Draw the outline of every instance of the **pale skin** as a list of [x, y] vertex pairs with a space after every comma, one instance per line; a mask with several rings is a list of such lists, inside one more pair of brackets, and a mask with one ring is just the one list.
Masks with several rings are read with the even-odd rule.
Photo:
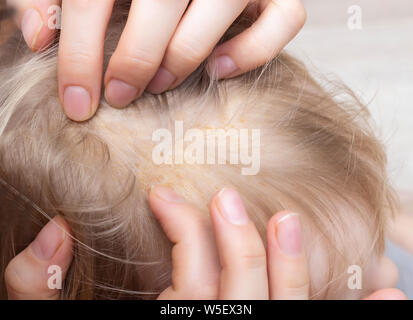
[[[89, 120], [96, 112], [101, 97], [102, 81], [106, 100], [114, 107], [123, 108], [136, 99], [146, 90], [152, 93], [160, 93], [176, 87], [200, 65], [208, 57], [210, 73], [217, 78], [230, 78], [246, 72], [266, 63], [275, 57], [287, 43], [292, 40], [305, 23], [306, 13], [301, 0], [192, 0], [161, 1], [157, 0], [133, 0], [127, 23], [116, 49], [105, 72], [103, 66], [104, 40], [108, 23], [111, 16], [115, 0], [96, 1], [90, 0], [8, 0], [8, 4], [17, 8], [17, 22], [29, 47], [36, 52], [49, 46], [57, 31], [50, 28], [48, 22], [54, 11], [48, 11], [52, 5], [62, 5], [61, 32], [59, 46], [58, 73], [59, 93], [65, 112], [70, 119], [77, 121]], [[241, 34], [216, 48], [216, 44], [228, 28], [245, 9], [259, 14], [253, 26]]]
[[[206, 218], [197, 208], [168, 188], [156, 185], [149, 194], [149, 202], [153, 212], [167, 236], [174, 245], [172, 251], [173, 273], [171, 286], [160, 294], [158, 299], [308, 299], [310, 278], [305, 250], [302, 242], [301, 233], [300, 215], [286, 211], [275, 214], [268, 223], [266, 249], [253, 222], [249, 218], [239, 194], [233, 189], [223, 189], [212, 197], [210, 204], [210, 219]], [[58, 216], [48, 223], [33, 242], [11, 261], [6, 271], [5, 277], [9, 299], [59, 299], [61, 292], [47, 288], [47, 269], [50, 264], [61, 265], [64, 274], [68, 270], [72, 257], [73, 241], [68, 235], [71, 231], [63, 218]], [[380, 289], [366, 298], [379, 300], [406, 299], [405, 295], [397, 289]]]
[[[96, 1], [86, 0], [8, 0], [17, 10], [17, 22], [29, 47], [34, 51], [40, 51], [50, 45], [56, 33], [56, 29], [50, 29], [47, 24], [51, 14], [48, 10], [52, 5], [61, 5], [63, 9], [58, 65], [59, 93], [65, 112], [73, 121], [89, 120], [95, 113], [101, 97], [102, 82], [106, 100], [114, 107], [123, 108], [136, 99], [146, 90], [152, 93], [160, 93], [176, 87], [207, 58], [210, 74], [218, 78], [228, 78], [236, 76], [264, 64], [275, 57], [288, 42], [292, 40], [304, 24], [307, 15], [300, 0], [194, 0], [188, 8], [189, 0], [164, 1], [152, 0], [133, 0], [127, 24], [107, 69], [103, 71], [103, 47], [106, 30], [115, 0]], [[253, 223], [245, 217], [245, 210], [239, 200], [235, 214], [239, 220], [235, 225], [223, 216], [221, 201], [228, 190], [215, 195], [211, 201], [210, 209], [212, 224], [194, 207], [181, 198], [165, 202], [166, 189], [153, 188], [149, 198], [152, 209], [169, 238], [174, 244], [172, 285], [160, 295], [159, 299], [308, 299], [309, 273], [304, 249], [299, 243], [299, 216], [290, 212], [277, 213], [269, 222], [266, 249]], [[71, 263], [73, 243], [68, 225], [61, 216], [48, 223], [34, 241], [10, 262], [5, 277], [10, 299], [59, 299], [60, 293], [47, 287], [47, 267], [52, 264], [61, 266], [64, 276]], [[257, 6], [258, 18], [252, 27], [233, 39], [215, 48], [216, 43], [241, 12], [252, 4]], [[395, 289], [381, 289], [367, 299], [404, 299], [404, 294]], [[295, 241], [286, 246], [287, 254], [282, 250], [277, 236], [283, 233]]]
[[409, 252], [413, 255], [413, 197], [413, 192], [401, 192], [400, 196], [401, 200], [401, 210], [400, 214], [396, 216], [391, 225], [389, 234], [389, 238], [394, 242], [404, 249]]
[[402, 214], [397, 217], [393, 224], [389, 234], [390, 239], [409, 252], [413, 255], [413, 214]]

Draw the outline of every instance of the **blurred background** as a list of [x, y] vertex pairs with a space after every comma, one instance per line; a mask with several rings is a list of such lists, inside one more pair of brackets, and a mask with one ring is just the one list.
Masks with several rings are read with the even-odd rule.
[[[402, 209], [405, 213], [413, 215], [413, 0], [302, 0], [308, 12], [308, 20], [303, 30], [286, 49], [305, 61], [310, 70], [340, 78], [361, 97], [363, 101], [369, 104], [369, 108], [377, 124], [378, 132], [387, 148], [389, 160], [389, 169], [393, 183], [402, 200]], [[395, 262], [399, 269], [399, 280], [398, 287], [406, 293], [409, 299], [413, 299], [413, 256], [393, 242], [388, 241], [386, 254]]]
[[[370, 105], [370, 109], [378, 124], [379, 132], [388, 148], [389, 167], [394, 183], [398, 190], [413, 193], [413, 0], [303, 0], [308, 14], [307, 22], [303, 30], [286, 49], [303, 59], [311, 69], [320, 71], [325, 74], [331, 73], [340, 78]], [[353, 27], [359, 15], [361, 20], [361, 29], [349, 29], [348, 21]], [[360, 14], [354, 14], [356, 8]]]

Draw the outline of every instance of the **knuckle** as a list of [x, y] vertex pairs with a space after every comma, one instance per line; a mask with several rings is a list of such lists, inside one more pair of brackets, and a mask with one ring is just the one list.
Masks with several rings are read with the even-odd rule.
[[158, 67], [159, 61], [157, 61], [148, 53], [143, 50], [136, 50], [132, 51], [127, 51], [121, 54], [117, 54], [118, 61], [117, 65], [125, 65], [126, 69], [131, 71], [140, 70], [144, 72], [149, 72], [154, 70]]
[[71, 65], [71, 66], [76, 65], [84, 65], [95, 64], [96, 62], [96, 56], [89, 50], [82, 48], [78, 45], [79, 46], [75, 46], [70, 50], [64, 50], [60, 56], [61, 58], [62, 64]]
[[305, 8], [302, 2], [301, 1], [297, 1], [296, 7], [294, 9], [293, 15], [297, 24], [300, 28], [304, 25], [307, 19], [307, 13]]
[[259, 34], [255, 33], [251, 33], [251, 37], [249, 39], [248, 47], [253, 48], [257, 48], [256, 53], [255, 51], [256, 60], [259, 61], [259, 64], [263, 64], [268, 61], [270, 60], [277, 55], [278, 51], [274, 48], [274, 44], [270, 41], [263, 39]]
[[293, 21], [293, 24], [300, 28], [305, 24], [307, 17], [307, 13], [305, 8], [302, 2], [302, 0], [294, 0], [290, 1], [285, 1], [283, 2], [285, 15], [292, 18], [291, 21]]
[[284, 289], [284, 299], [293, 300], [304, 300], [308, 298], [309, 290], [309, 284], [294, 284], [288, 288]]
[[266, 266], [266, 256], [265, 252], [258, 252], [260, 253], [252, 254], [245, 254], [240, 256], [240, 260], [239, 262], [242, 267], [249, 270], [261, 268]]
[[207, 56], [204, 52], [202, 52], [200, 43], [192, 37], [177, 39], [171, 42], [168, 49], [168, 54], [174, 59], [178, 59], [186, 64], [195, 66], [200, 64]]

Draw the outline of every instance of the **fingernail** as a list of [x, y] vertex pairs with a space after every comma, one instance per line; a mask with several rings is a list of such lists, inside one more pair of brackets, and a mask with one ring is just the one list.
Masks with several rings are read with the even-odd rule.
[[91, 111], [91, 97], [88, 91], [82, 87], [76, 86], [70, 86], [65, 89], [64, 96], [64, 106], [67, 116], [71, 119], [75, 121], [82, 121], [86, 120], [90, 117]]
[[65, 238], [65, 233], [63, 229], [58, 225], [55, 219], [47, 224], [40, 232], [32, 243], [31, 248], [34, 254], [38, 259], [48, 261], [53, 257]]
[[118, 108], [122, 108], [127, 106], [134, 100], [138, 93], [138, 89], [122, 81], [116, 79], [112, 79], [108, 84], [105, 91], [105, 97], [108, 103], [114, 107]]
[[299, 216], [299, 214], [295, 213], [289, 213], [281, 218], [276, 225], [276, 234], [278, 242], [280, 248], [285, 254], [293, 256], [299, 255], [302, 251], [302, 241], [301, 226]]
[[243, 204], [242, 200], [237, 191], [231, 189], [223, 188], [219, 193], [217, 197], [218, 205], [218, 209], [225, 219], [231, 223], [237, 225], [244, 225], [249, 222], [249, 218], [246, 210]]
[[171, 189], [160, 185], [158, 185], [154, 187], [153, 186], [152, 190], [157, 196], [163, 200], [168, 202], [181, 203], [185, 202], [185, 200]]
[[43, 22], [41, 17], [38, 11], [32, 8], [26, 10], [23, 16], [21, 24], [21, 28], [24, 39], [31, 49], [34, 49], [37, 41], [38, 36], [43, 26]]
[[216, 58], [212, 65], [210, 69], [213, 78], [220, 79], [228, 77], [235, 73], [238, 69], [237, 65], [234, 62], [229, 56], [221, 56], [217, 58]]
[[176, 77], [166, 69], [162, 67], [160, 67], [157, 72], [156, 74], [147, 87], [147, 91], [153, 94], [159, 94], [163, 92], [168, 90], [172, 85], [176, 79]]

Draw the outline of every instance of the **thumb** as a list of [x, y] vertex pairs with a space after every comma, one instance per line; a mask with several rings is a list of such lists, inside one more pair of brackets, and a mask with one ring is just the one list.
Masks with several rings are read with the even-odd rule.
[[60, 290], [73, 256], [73, 242], [70, 236], [70, 228], [64, 219], [60, 216], [55, 216], [41, 231], [33, 242], [10, 262], [5, 271], [5, 281], [9, 299], [21, 300], [38, 299], [38, 300], [57, 299], [60, 297]]

